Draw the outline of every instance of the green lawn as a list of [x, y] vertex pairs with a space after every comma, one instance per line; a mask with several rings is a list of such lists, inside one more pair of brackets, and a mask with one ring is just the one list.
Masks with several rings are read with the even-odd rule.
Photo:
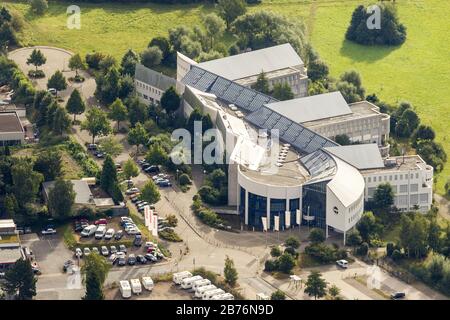
[[[445, 113], [450, 96], [450, 65], [449, 61], [450, 21], [447, 14], [450, 10], [450, 1], [438, 0], [409, 0], [397, 1], [400, 19], [408, 28], [407, 42], [401, 47], [365, 47], [344, 41], [344, 35], [354, 9], [358, 3], [373, 3], [373, 1], [299, 0], [264, 0], [260, 6], [252, 6], [249, 10], [264, 10], [280, 13], [293, 18], [305, 18], [310, 40], [321, 56], [329, 65], [333, 76], [337, 76], [347, 69], [356, 69], [362, 74], [364, 83], [368, 93], [376, 93], [381, 99], [394, 104], [403, 100], [411, 101], [419, 113], [423, 122], [433, 126], [437, 133], [437, 140], [442, 143], [450, 157], [450, 139], [446, 138], [450, 130], [450, 113]], [[211, 10], [213, 6], [203, 5], [181, 5], [169, 6], [150, 4], [121, 5], [104, 3], [96, 5], [81, 4], [81, 30], [69, 30], [65, 27], [66, 21], [66, 5], [51, 3], [49, 12], [44, 17], [34, 17], [28, 13], [28, 5], [8, 3], [8, 5], [24, 13], [27, 22], [23, 38], [24, 44], [35, 44], [59, 46], [82, 54], [95, 50], [112, 54], [119, 59], [129, 47], [138, 51], [142, 50], [152, 37], [167, 34], [168, 29], [177, 25], [191, 26], [200, 22], [202, 14]], [[442, 194], [445, 181], [450, 175], [450, 164], [437, 178], [437, 191]], [[233, 39], [227, 35], [226, 40], [229, 44]]]

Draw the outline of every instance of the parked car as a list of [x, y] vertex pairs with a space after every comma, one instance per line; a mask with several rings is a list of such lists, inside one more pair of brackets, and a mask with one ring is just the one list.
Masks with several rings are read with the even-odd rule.
[[126, 264], [126, 258], [124, 257], [119, 257], [118, 256], [117, 261], [118, 266], [125, 266]]
[[84, 256], [89, 256], [91, 254], [91, 250], [87, 247], [85, 247], [83, 251]]
[[80, 248], [76, 248], [75, 251], [75, 255], [77, 258], [81, 258], [83, 254], [81, 249]]
[[55, 229], [53, 228], [48, 228], [41, 231], [42, 235], [52, 235], [57, 233]]
[[85, 228], [80, 224], [82, 223], [77, 223], [76, 225], [75, 223], [74, 230], [76, 232], [80, 232]]
[[95, 225], [90, 225], [88, 226], [82, 230], [81, 235], [83, 237], [89, 237], [93, 235], [94, 235], [97, 230], [97, 226]]
[[90, 150], [97, 150], [98, 147], [97, 144], [88, 144], [87, 149]]
[[153, 255], [149, 253], [146, 253], [144, 257], [149, 261], [153, 263], [156, 262], [157, 262], [157, 258]]
[[110, 249], [110, 253], [112, 254], [116, 254], [118, 251], [116, 247], [117, 246], [111, 246]]
[[50, 88], [46, 91], [55, 96], [56, 96], [57, 92], [58, 91], [54, 88]]
[[101, 249], [101, 253], [103, 256], [107, 256], [109, 255], [109, 251], [107, 247], [106, 246], [102, 246]]
[[130, 254], [128, 257], [128, 262], [127, 260], [128, 265], [135, 265], [136, 263], [136, 256], [134, 254]]
[[147, 167], [143, 170], [147, 173], [154, 173], [159, 172], [159, 167], [155, 165], [151, 165]]
[[348, 268], [348, 261], [344, 260], [340, 260], [336, 261], [336, 264], [340, 267], [346, 269]]
[[396, 292], [391, 294], [391, 299], [393, 300], [397, 300], [404, 299], [406, 296], [407, 295], [403, 292]]
[[116, 232], [114, 236], [115, 241], [116, 240], [120, 240], [123, 236], [123, 230], [120, 230]]
[[136, 197], [134, 197], [130, 200], [134, 203], [138, 203], [137, 202], [142, 200], [139, 199], [140, 193], [136, 193], [135, 196]]
[[95, 156], [100, 159], [105, 157], [106, 154], [104, 152], [100, 151], [99, 151], [95, 153]]
[[128, 195], [130, 195], [141, 191], [137, 188], [135, 187], [134, 187], [132, 188], [131, 188], [125, 191], [127, 192], [124, 192]]
[[95, 239], [99, 240], [103, 238], [105, 236], [106, 232], [106, 226], [104, 225], [100, 225], [97, 229], [95, 233]]
[[68, 268], [72, 266], [73, 265], [73, 261], [72, 260], [68, 260], [64, 262], [63, 267], [63, 272], [67, 272]]
[[116, 254], [111, 254], [109, 257], [109, 261], [113, 264], [114, 264], [117, 258]]
[[134, 242], [133, 240], [133, 245], [137, 247], [138, 247], [142, 246], [143, 238], [142, 240], [142, 235], [138, 234], [135, 237]]
[[95, 225], [107, 225], [107, 219], [103, 218], [101, 219], [99, 219], [94, 222]]
[[92, 251], [92, 253], [100, 254], [98, 253], [100, 253], [98, 248], [97, 247], [93, 247], [91, 251]]
[[161, 187], [171, 187], [172, 185], [170, 181], [166, 180], [162, 181], [159, 183], [160, 188]]
[[143, 256], [145, 255], [137, 255], [136, 258], [137, 262], [141, 264], [145, 264], [147, 263], [147, 259]]
[[115, 230], [112, 228], [111, 228], [107, 230], [104, 237], [105, 240], [109, 240], [112, 239], [115, 233]]
[[137, 228], [130, 228], [132, 229], [128, 229], [128, 234], [131, 235], [136, 235], [141, 234], [140, 230]]
[[119, 251], [125, 253], [127, 253], [127, 249], [125, 245], [124, 246], [123, 244], [119, 246]]

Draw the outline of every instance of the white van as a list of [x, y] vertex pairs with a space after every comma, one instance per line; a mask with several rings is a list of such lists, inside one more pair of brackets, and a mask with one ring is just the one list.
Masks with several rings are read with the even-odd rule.
[[191, 278], [186, 278], [181, 281], [181, 288], [186, 289], [191, 289], [195, 281], [201, 280], [204, 278], [198, 275], [197, 276], [189, 277]]
[[120, 292], [121, 292], [122, 298], [130, 298], [131, 296], [131, 289], [129, 281], [125, 280], [121, 280], [119, 284]]
[[174, 273], [173, 276], [173, 282], [176, 284], [181, 284], [181, 281], [186, 278], [192, 277], [192, 276], [191, 272], [187, 271], [181, 271], [183, 272]]
[[225, 293], [219, 294], [218, 295], [211, 298], [211, 300], [234, 300], [234, 296], [230, 293], [229, 292]]
[[93, 225], [89, 225], [82, 230], [81, 235], [83, 237], [89, 237], [93, 235], [94, 235], [97, 230], [97, 226]]
[[138, 295], [142, 292], [142, 288], [141, 283], [139, 280], [139, 279], [130, 279], [131, 287], [133, 293]]
[[154, 287], [154, 283], [151, 277], [142, 277], [142, 284], [145, 289], [149, 291], [153, 291], [152, 290]]
[[203, 280], [198, 280], [194, 282], [192, 286], [192, 290], [196, 291], [198, 287], [199, 288], [203, 286], [210, 285], [211, 283], [211, 281], [207, 279], [201, 279]]
[[195, 292], [195, 297], [200, 298], [202, 297], [203, 293], [210, 290], [217, 289], [217, 287], [216, 286], [211, 284], [212, 285], [208, 285], [197, 288], [197, 290]]
[[217, 295], [224, 294], [225, 292], [224, 290], [220, 289], [212, 289], [214, 290], [209, 290], [204, 292], [202, 295], [202, 299], [205, 300], [211, 300], [212, 298], [213, 297]]
[[105, 235], [106, 231], [106, 227], [103, 225], [102, 225], [98, 227], [95, 233], [95, 239], [102, 239]]
[[234, 300], [234, 296], [230, 293], [226, 293], [222, 294], [216, 295], [211, 298], [211, 300]]

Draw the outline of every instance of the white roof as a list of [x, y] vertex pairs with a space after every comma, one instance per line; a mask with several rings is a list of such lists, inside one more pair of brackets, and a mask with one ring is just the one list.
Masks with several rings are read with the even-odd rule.
[[366, 169], [383, 168], [384, 164], [377, 144], [371, 143], [373, 144], [361, 144], [344, 146], [330, 147], [323, 148], [327, 151], [347, 162], [353, 166], [360, 170]]
[[0, 229], [3, 228], [15, 228], [16, 226], [13, 220], [14, 219], [0, 219]]
[[339, 116], [351, 114], [352, 112], [342, 95], [338, 90], [337, 92], [333, 92], [300, 98], [266, 104], [266, 107], [282, 115], [299, 124], [307, 122]]
[[198, 64], [199, 67], [229, 80], [236, 80], [260, 74], [262, 71], [267, 72], [283, 69], [294, 66], [303, 65], [304, 63], [290, 44], [286, 43], [281, 45], [271, 47], [244, 53], [219, 59], [209, 61]]
[[256, 144], [252, 141], [250, 139], [239, 136], [230, 158], [234, 162], [244, 166], [251, 170], [258, 170], [259, 167], [264, 157], [265, 153], [265, 149], [262, 147]]
[[337, 167], [336, 173], [333, 178], [327, 185], [334, 194], [345, 207], [349, 206], [357, 200], [364, 193], [365, 183], [363, 177], [357, 169], [336, 157], [333, 157], [336, 163]]

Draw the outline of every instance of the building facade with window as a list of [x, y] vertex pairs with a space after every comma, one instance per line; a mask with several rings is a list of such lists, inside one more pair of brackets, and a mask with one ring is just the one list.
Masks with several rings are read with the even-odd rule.
[[175, 79], [167, 76], [159, 72], [155, 71], [140, 64], [137, 64], [135, 71], [135, 87], [136, 93], [140, 100], [142, 102], [146, 104], [155, 103], [160, 103], [161, 98], [165, 91], [171, 87], [176, 88], [177, 83]]

